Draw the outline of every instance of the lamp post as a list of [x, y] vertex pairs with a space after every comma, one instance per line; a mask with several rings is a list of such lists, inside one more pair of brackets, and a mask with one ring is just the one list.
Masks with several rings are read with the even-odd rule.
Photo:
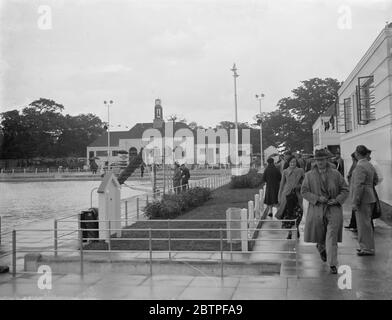
[[263, 168], [264, 162], [264, 158], [262, 142], [262, 116], [261, 105], [261, 101], [264, 97], [264, 95], [262, 92], [259, 96], [258, 94], [255, 95], [259, 102], [259, 112], [260, 130], [260, 154], [261, 168]]
[[109, 172], [110, 168], [110, 117], [109, 108], [113, 103], [113, 101], [111, 99], [108, 103], [105, 99], [104, 104], [107, 105], [108, 117], [108, 133], [107, 152], [108, 170]]
[[234, 62], [233, 67], [231, 70], [233, 72], [234, 84], [234, 92], [235, 112], [235, 156], [236, 166], [238, 162], [238, 125], [237, 106], [237, 90], [236, 79], [240, 76], [237, 74], [237, 70], [236, 65]]

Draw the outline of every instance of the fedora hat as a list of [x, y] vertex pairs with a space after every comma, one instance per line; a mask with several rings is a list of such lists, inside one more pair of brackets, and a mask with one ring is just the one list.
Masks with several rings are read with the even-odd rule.
[[365, 146], [363, 145], [358, 145], [356, 148], [356, 152], [360, 154], [361, 155], [366, 156], [366, 155], [371, 153], [372, 151]]
[[326, 150], [324, 149], [320, 149], [322, 150], [315, 150], [315, 151], [314, 155], [313, 160], [319, 160], [328, 159], [333, 157], [333, 155]]

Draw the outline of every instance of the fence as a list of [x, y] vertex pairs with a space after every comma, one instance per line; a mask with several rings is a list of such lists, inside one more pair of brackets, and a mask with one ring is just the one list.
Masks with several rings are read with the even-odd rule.
[[[237, 219], [207, 220], [148, 220], [149, 228], [132, 228], [131, 232], [144, 232], [145, 237], [122, 237], [121, 233], [131, 231], [123, 228], [140, 220], [141, 216], [141, 206], [148, 203], [152, 199], [161, 197], [162, 193], [145, 195], [122, 199], [121, 229], [112, 229], [114, 220], [91, 220], [87, 222], [108, 222], [108, 228], [99, 231], [108, 231], [112, 235], [116, 233], [121, 236], [111, 237], [108, 242], [99, 237], [93, 238], [83, 236], [83, 231], [98, 231], [95, 229], [81, 229], [80, 213], [54, 220], [53, 228], [39, 229], [18, 229], [10, 231], [2, 232], [0, 218], [0, 244], [3, 250], [0, 256], [0, 260], [11, 257], [11, 269], [14, 277], [18, 273], [17, 262], [18, 258], [28, 253], [43, 253], [54, 257], [78, 254], [80, 261], [80, 274], [84, 274], [85, 258], [86, 253], [104, 253], [108, 255], [108, 261], [112, 261], [112, 254], [119, 253], [146, 253], [148, 257], [149, 269], [150, 274], [153, 274], [153, 262], [161, 260], [181, 260], [181, 253], [189, 254], [193, 253], [212, 254], [210, 261], [220, 263], [221, 270], [220, 275], [224, 277], [224, 264], [228, 261], [232, 261], [234, 256], [271, 254], [282, 255], [295, 255], [295, 266], [296, 276], [298, 276], [297, 239], [296, 232], [294, 232], [294, 239], [289, 240], [285, 238], [254, 238], [254, 234], [258, 231], [258, 222], [265, 223], [277, 222], [269, 219], [260, 219], [262, 196], [260, 192], [255, 197], [255, 202], [251, 201], [248, 204], [248, 209], [243, 209], [242, 222], [239, 228], [232, 228], [226, 224], [239, 221]], [[284, 246], [294, 244], [294, 248], [284, 248], [280, 250], [243, 250], [244, 235], [246, 235], [246, 242], [253, 241], [257, 243], [265, 241], [282, 242]], [[189, 183], [193, 187], [204, 187], [217, 188], [230, 181], [230, 176], [212, 177]], [[176, 250], [179, 243], [216, 243], [214, 250]], [[116, 242], [120, 241], [131, 242], [137, 241], [145, 243], [146, 250], [118, 249]], [[106, 243], [108, 249], [102, 250], [87, 250], [83, 244], [85, 241]], [[195, 228], [195, 223], [206, 224], [217, 223], [219, 227], [211, 228]], [[263, 231], [285, 232], [298, 229], [277, 228], [269, 229], [264, 228]], [[175, 228], [176, 223], [191, 224], [191, 228], [187, 227]], [[164, 243], [166, 247], [156, 250], [157, 243]], [[150, 227], [154, 224], [162, 224], [166, 227]], [[241, 243], [241, 249], [235, 250], [236, 243]], [[237, 231], [241, 236], [237, 237], [231, 236]], [[279, 223], [285, 221], [293, 222], [296, 220], [280, 220]], [[200, 236], [192, 237], [195, 232]], [[183, 235], [178, 238], [178, 233]], [[161, 233], [158, 238], [157, 232]], [[131, 202], [134, 208], [130, 206]]]

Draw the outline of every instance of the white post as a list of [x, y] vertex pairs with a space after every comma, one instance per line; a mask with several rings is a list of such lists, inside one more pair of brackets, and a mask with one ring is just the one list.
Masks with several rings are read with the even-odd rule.
[[249, 227], [251, 230], [251, 234], [255, 233], [254, 232], [255, 226], [255, 218], [254, 205], [253, 201], [248, 201], [248, 213], [249, 223]]
[[241, 209], [241, 248], [242, 252], [248, 252], [248, 216], [248, 210], [246, 209]]
[[259, 190], [260, 202], [260, 209], [261, 215], [263, 214], [264, 210], [264, 190], [262, 189]]
[[257, 219], [260, 219], [261, 215], [260, 210], [260, 196], [261, 195], [257, 194], [256, 193], [254, 202], [255, 204], [255, 215]]

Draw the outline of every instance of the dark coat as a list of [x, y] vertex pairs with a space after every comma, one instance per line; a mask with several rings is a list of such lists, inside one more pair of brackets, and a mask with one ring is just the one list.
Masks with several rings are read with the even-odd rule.
[[280, 171], [276, 166], [272, 164], [273, 165], [268, 165], [264, 172], [262, 177], [262, 181], [266, 183], [266, 190], [265, 194], [264, 203], [268, 205], [273, 205], [278, 203], [278, 196], [281, 177], [281, 175]]

